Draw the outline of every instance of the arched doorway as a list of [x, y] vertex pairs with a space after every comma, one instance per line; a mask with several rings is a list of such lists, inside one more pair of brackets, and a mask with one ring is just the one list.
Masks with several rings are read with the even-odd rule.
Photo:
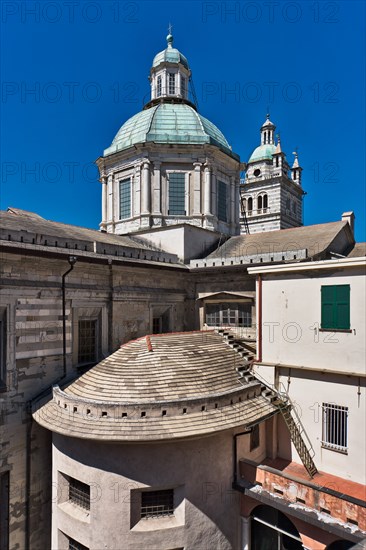
[[276, 509], [266, 505], [259, 505], [252, 511], [251, 518], [251, 550], [303, 550], [303, 546], [299, 532], [286, 515]]

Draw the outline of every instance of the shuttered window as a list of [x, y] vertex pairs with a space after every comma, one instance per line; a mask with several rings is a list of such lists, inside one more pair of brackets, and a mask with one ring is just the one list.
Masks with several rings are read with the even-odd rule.
[[130, 179], [126, 179], [119, 182], [120, 198], [120, 219], [130, 218], [131, 214], [131, 186]]
[[321, 329], [350, 330], [350, 285], [329, 285], [321, 287]]
[[218, 181], [218, 216], [219, 220], [226, 222], [227, 222], [227, 186], [224, 182], [220, 181]]
[[169, 174], [169, 215], [186, 215], [185, 206], [185, 173], [174, 172]]

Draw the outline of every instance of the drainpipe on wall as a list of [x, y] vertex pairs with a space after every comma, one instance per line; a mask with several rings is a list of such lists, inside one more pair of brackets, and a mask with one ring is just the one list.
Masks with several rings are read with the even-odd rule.
[[63, 313], [62, 317], [63, 323], [63, 378], [66, 377], [66, 296], [65, 281], [68, 274], [72, 271], [77, 260], [76, 256], [69, 256], [68, 260], [70, 267], [62, 276], [62, 305]]
[[258, 327], [257, 336], [258, 340], [257, 349], [257, 357], [256, 361], [261, 363], [262, 359], [262, 277], [259, 273], [257, 280], [257, 323]]

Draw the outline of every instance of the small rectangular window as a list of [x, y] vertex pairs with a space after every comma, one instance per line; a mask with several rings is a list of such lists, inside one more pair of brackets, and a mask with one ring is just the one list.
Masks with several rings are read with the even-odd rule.
[[168, 89], [169, 91], [169, 95], [174, 95], [175, 93], [175, 73], [169, 73], [169, 85]]
[[79, 506], [84, 509], [89, 510], [90, 508], [90, 486], [76, 479], [69, 477], [69, 501]]
[[78, 323], [78, 361], [79, 365], [86, 364], [96, 363], [98, 360], [98, 321], [95, 319], [81, 319]]
[[322, 446], [330, 449], [345, 452], [347, 451], [347, 433], [348, 411], [348, 407], [340, 406], [328, 403], [323, 403], [322, 410], [323, 417], [322, 420], [323, 427], [322, 434]]
[[227, 222], [227, 186], [224, 182], [220, 181], [218, 181], [218, 216], [219, 220], [226, 222]]
[[186, 80], [182, 75], [181, 78], [181, 95], [184, 97], [186, 97], [186, 90], [187, 92], [186, 84]]
[[80, 543], [70, 537], [66, 537], [68, 538], [68, 550], [89, 550], [87, 547]]
[[170, 173], [168, 177], [169, 181], [169, 215], [186, 215], [185, 204], [185, 173], [173, 172], [175, 173]]
[[131, 217], [131, 184], [130, 179], [126, 179], [119, 182], [120, 198], [120, 219], [125, 219]]
[[325, 286], [321, 286], [321, 329], [350, 330], [350, 285], [327, 285]]
[[6, 308], [0, 308], [0, 388], [6, 388], [7, 378], [7, 323]]
[[141, 518], [149, 518], [166, 516], [170, 516], [174, 515], [174, 492], [173, 488], [168, 490], [155, 491], [141, 492]]
[[163, 77], [159, 76], [157, 78], [157, 97], [160, 97], [162, 94], [162, 78]]

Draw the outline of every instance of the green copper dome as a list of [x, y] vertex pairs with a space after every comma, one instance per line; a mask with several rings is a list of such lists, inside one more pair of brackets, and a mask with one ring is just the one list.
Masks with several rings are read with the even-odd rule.
[[265, 144], [258, 146], [253, 152], [248, 162], [249, 163], [250, 163], [262, 160], [272, 160], [272, 156], [276, 149], [276, 146], [273, 144]]
[[170, 33], [167, 38], [168, 47], [164, 50], [160, 52], [154, 57], [153, 62], [153, 67], [157, 67], [159, 65], [163, 62], [180, 63], [188, 70], [189, 68], [188, 62], [186, 57], [177, 49], [172, 47], [173, 41], [173, 37]]
[[173, 144], [202, 144], [207, 143], [215, 145], [236, 158], [223, 134], [213, 123], [199, 114], [194, 108], [187, 104], [171, 103], [161, 103], [140, 112], [125, 122], [116, 135], [110, 147], [104, 151], [104, 157], [121, 150], [126, 149], [138, 143], [149, 142]]

